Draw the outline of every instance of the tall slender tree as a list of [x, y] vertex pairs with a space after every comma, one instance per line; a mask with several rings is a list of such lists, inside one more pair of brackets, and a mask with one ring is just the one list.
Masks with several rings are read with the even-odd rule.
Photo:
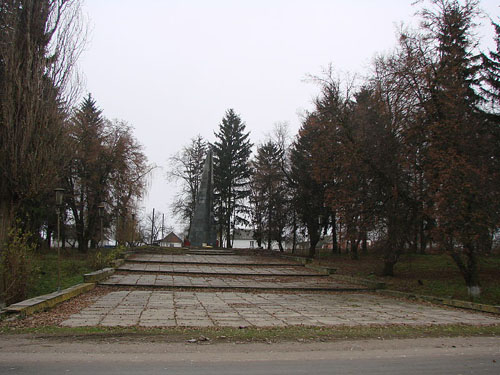
[[485, 116], [480, 107], [481, 99], [475, 89], [478, 85], [477, 79], [480, 67], [475, 62], [474, 49], [476, 42], [472, 35], [474, 20], [478, 12], [478, 1], [467, 0], [462, 4], [455, 0], [434, 0], [430, 2], [433, 7], [424, 9], [422, 13], [427, 37], [435, 42], [435, 50], [438, 56], [432, 99], [428, 106], [429, 124], [428, 148], [425, 173], [434, 199], [433, 214], [437, 220], [436, 231], [441, 244], [455, 261], [465, 280], [470, 296], [474, 298], [480, 295], [480, 287], [478, 259], [481, 252], [481, 240], [489, 236], [490, 230], [498, 225], [498, 203], [499, 199], [498, 176], [498, 156], [495, 145], [496, 124], [486, 120]]
[[248, 207], [245, 203], [250, 194], [249, 180], [251, 173], [249, 162], [252, 145], [249, 139], [249, 133], [245, 132], [245, 124], [233, 109], [228, 109], [219, 126], [219, 131], [215, 133], [216, 140], [213, 145], [214, 157], [214, 181], [216, 212], [219, 229], [219, 242], [222, 246], [222, 241], [225, 236], [227, 249], [232, 247], [232, 232], [236, 224], [248, 224]]
[[292, 186], [293, 196], [293, 202], [300, 221], [306, 228], [309, 239], [309, 251], [308, 256], [312, 258], [316, 256], [316, 246], [320, 239], [321, 233], [324, 228], [326, 215], [325, 186], [324, 182], [319, 182], [314, 176], [314, 163], [311, 152], [319, 135], [317, 118], [314, 114], [310, 114], [304, 121], [297, 137], [292, 146], [291, 155], [291, 166], [290, 181]]
[[257, 232], [261, 239], [267, 240], [267, 248], [271, 250], [272, 242], [276, 241], [281, 251], [283, 251], [283, 243], [285, 228], [288, 222], [287, 218], [288, 208], [288, 190], [286, 178], [282, 166], [282, 152], [279, 146], [271, 141], [269, 141], [258, 147], [257, 154], [253, 163], [253, 170], [252, 181], [254, 210], [258, 211], [256, 215]]
[[172, 207], [174, 214], [179, 215], [182, 219], [188, 223], [188, 234], [190, 231], [193, 216], [205, 159], [207, 155], [208, 144], [201, 135], [199, 135], [191, 139], [190, 143], [177, 153], [170, 158], [170, 166], [168, 176], [181, 181], [181, 191], [176, 197]]
[[[5, 0], [0, 3], [0, 106], [0, 252], [5, 241], [8, 229], [13, 223], [16, 217], [22, 217], [25, 223], [33, 222], [33, 216], [38, 216], [32, 211], [47, 204], [44, 200], [48, 197], [53, 198], [53, 190], [60, 181], [58, 174], [62, 163], [63, 125], [66, 118], [67, 84], [73, 70], [73, 64], [79, 53], [81, 45], [72, 33], [74, 29], [79, 29], [79, 0]], [[29, 228], [36, 231], [41, 228]]]

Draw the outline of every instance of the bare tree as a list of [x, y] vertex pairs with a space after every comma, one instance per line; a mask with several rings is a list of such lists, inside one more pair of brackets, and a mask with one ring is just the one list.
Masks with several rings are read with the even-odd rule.
[[201, 135], [197, 135], [196, 137], [192, 138], [189, 145], [183, 147], [183, 149], [169, 158], [169, 169], [167, 175], [168, 179], [172, 178], [181, 182], [181, 189], [172, 204], [172, 210], [174, 214], [182, 218], [189, 225], [188, 233], [190, 230], [193, 216], [204, 163], [207, 153], [208, 144]]

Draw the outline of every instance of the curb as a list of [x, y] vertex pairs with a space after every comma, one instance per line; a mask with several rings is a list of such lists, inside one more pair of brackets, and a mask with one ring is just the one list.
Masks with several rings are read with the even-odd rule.
[[304, 267], [321, 273], [325, 275], [331, 275], [336, 273], [337, 269], [318, 265], [308, 264], [304, 264]]
[[4, 309], [8, 313], [17, 313], [24, 316], [31, 315], [35, 313], [52, 307], [69, 299], [91, 290], [95, 287], [96, 283], [82, 283], [63, 290], [40, 296], [29, 299], [9, 306]]
[[386, 284], [383, 282], [373, 281], [371, 280], [358, 278], [350, 276], [334, 274], [329, 276], [333, 277], [332, 278], [351, 283], [364, 285], [372, 289], [378, 290], [386, 288]]
[[457, 300], [442, 297], [428, 296], [390, 290], [378, 290], [377, 292], [383, 295], [387, 295], [387, 296], [404, 298], [418, 301], [423, 302], [430, 302], [434, 304], [449, 306], [459, 308], [472, 310], [496, 314], [500, 314], [500, 306], [489, 305], [485, 304], [475, 303], [467, 301]]
[[114, 274], [115, 270], [114, 268], [105, 268], [103, 269], [89, 273], [83, 275], [84, 279], [84, 283], [95, 283], [103, 280]]

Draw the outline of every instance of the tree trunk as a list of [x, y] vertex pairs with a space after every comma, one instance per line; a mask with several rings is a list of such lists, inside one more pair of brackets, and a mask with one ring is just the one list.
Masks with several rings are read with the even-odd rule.
[[218, 246], [221, 248], [225, 247], [224, 246], [223, 239], [223, 225], [221, 224], [219, 224], [219, 242]]
[[78, 233], [77, 231], [78, 249], [79, 251], [83, 253], [87, 253], [88, 251], [88, 241], [85, 237], [83, 233]]
[[316, 246], [319, 241], [319, 235], [317, 226], [312, 225], [308, 227], [308, 229], [310, 240], [310, 245], [308, 257], [313, 259], [316, 255]]
[[332, 254], [336, 254], [339, 253], [340, 255], [338, 242], [337, 238], [336, 221], [336, 215], [334, 212], [332, 215]]
[[359, 258], [358, 249], [359, 244], [359, 240], [352, 240], [351, 243], [351, 259], [356, 260], [360, 259]]
[[316, 253], [316, 249], [315, 246], [310, 245], [309, 251], [308, 253], [308, 257], [312, 259], [315, 258]]
[[368, 254], [367, 241], [367, 232], [365, 231], [363, 232], [362, 243], [362, 252], [365, 256], [366, 255]]
[[475, 300], [479, 298], [481, 293], [481, 289], [480, 285], [479, 276], [478, 260], [477, 258], [476, 249], [473, 245], [469, 244], [464, 246], [464, 250], [465, 262], [460, 255], [453, 248], [451, 251], [451, 255], [453, 259], [457, 265], [465, 281], [469, 297], [471, 300]]
[[[8, 241], [8, 233], [14, 221], [14, 209], [13, 204], [4, 199], [0, 199], [0, 257], [2, 253], [4, 244]], [[6, 288], [4, 274], [0, 274], [0, 308], [5, 305], [5, 294]]]
[[3, 244], [7, 243], [8, 233], [14, 221], [14, 205], [6, 200], [0, 199], [0, 253], [1, 255]]
[[281, 238], [278, 242], [278, 244], [280, 252], [283, 252], [284, 250], [282, 243], [282, 242]]
[[394, 267], [396, 263], [396, 261], [389, 260], [385, 260], [384, 263], [383, 271], [382, 272], [382, 276], [394, 276]]
[[228, 212], [226, 220], [226, 248], [228, 248], [228, 249], [232, 247], [231, 244], [231, 214], [228, 205]]
[[425, 233], [425, 225], [423, 220], [421, 220], [420, 225], [420, 254], [422, 254], [422, 255], [426, 253], [427, 241], [427, 239]]

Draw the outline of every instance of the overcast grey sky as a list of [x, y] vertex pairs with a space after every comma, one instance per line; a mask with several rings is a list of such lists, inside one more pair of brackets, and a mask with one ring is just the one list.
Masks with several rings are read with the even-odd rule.
[[[143, 145], [150, 162], [165, 168], [169, 157], [199, 133], [210, 141], [227, 108], [234, 108], [246, 123], [254, 144], [262, 141], [276, 122], [289, 122], [291, 133], [295, 135], [300, 125], [300, 113], [312, 108], [312, 100], [319, 89], [304, 80], [308, 74], [318, 75], [331, 62], [336, 71], [363, 75], [368, 71], [370, 63], [376, 54], [387, 52], [395, 46], [397, 26], [402, 22], [408, 24], [417, 22], [413, 15], [418, 8], [411, 5], [412, 0], [146, 0], [84, 0], [84, 12], [89, 19], [90, 37], [87, 48], [79, 62], [86, 81], [85, 91], [92, 94], [107, 118], [124, 120], [134, 127], [136, 137]], [[153, 207], [166, 214], [166, 222], [181, 229], [169, 212], [176, 186], [164, 178], [164, 170], [158, 168], [154, 175], [148, 195], [142, 205], [150, 212]], [[482, 0], [481, 7], [495, 19], [500, 13], [498, 0]], [[481, 29], [485, 45], [491, 46], [492, 31], [488, 20], [483, 20], [485, 27]]]

